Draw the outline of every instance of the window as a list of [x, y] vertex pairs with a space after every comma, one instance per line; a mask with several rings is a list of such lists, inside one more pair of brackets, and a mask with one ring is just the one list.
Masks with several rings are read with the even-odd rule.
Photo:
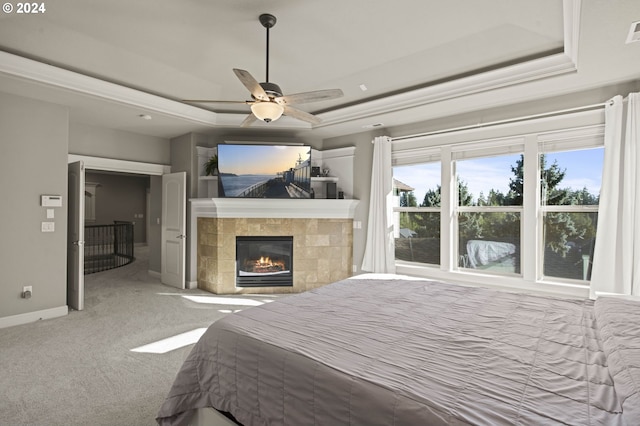
[[558, 152], [543, 152], [539, 154], [542, 228], [542, 277], [548, 277], [588, 281], [590, 279], [597, 220], [604, 152], [604, 148], [587, 149]]
[[457, 202], [457, 229], [458, 239], [457, 256], [459, 268], [470, 268], [497, 274], [520, 274], [520, 230], [523, 194], [522, 182], [523, 158], [522, 154], [508, 154], [461, 160], [456, 162]]
[[440, 265], [440, 214], [441, 207], [440, 194], [441, 168], [439, 162], [433, 162], [406, 166], [398, 166], [393, 168], [394, 181], [393, 185], [395, 198], [394, 212], [395, 220], [395, 254], [396, 260], [400, 260], [435, 265]]
[[425, 276], [491, 284], [499, 281], [503, 285], [555, 284], [588, 285], [593, 257], [604, 151], [604, 126], [600, 124], [585, 126], [535, 133], [528, 126], [526, 134], [493, 139], [473, 140], [472, 135], [438, 136], [428, 139], [428, 147], [416, 148], [420, 141], [401, 141], [393, 147], [396, 229], [396, 265], [399, 273], [418, 273], [422, 270]]

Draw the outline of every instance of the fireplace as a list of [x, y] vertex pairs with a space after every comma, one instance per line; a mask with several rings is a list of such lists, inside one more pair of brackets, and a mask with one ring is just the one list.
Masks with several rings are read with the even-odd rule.
[[261, 287], [284, 286], [293, 286], [293, 236], [236, 236], [236, 287]]

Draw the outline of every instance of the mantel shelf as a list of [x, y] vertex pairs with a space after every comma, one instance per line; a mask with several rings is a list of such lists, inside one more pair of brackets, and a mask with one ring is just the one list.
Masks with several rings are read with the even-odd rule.
[[199, 176], [199, 179], [202, 180], [217, 180], [218, 178], [218, 176], [213, 176], [208, 175], [204, 176]]
[[359, 200], [349, 199], [266, 199], [236, 198], [211, 198], [207, 199], [190, 199], [192, 216], [199, 217], [240, 218], [297, 218], [352, 219]]

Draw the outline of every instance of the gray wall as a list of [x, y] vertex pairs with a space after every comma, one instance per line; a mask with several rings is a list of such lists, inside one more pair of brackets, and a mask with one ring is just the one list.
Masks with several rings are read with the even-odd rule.
[[134, 243], [147, 243], [146, 228], [147, 217], [146, 204], [146, 196], [150, 186], [148, 176], [102, 173], [87, 171], [85, 175], [85, 181], [100, 184], [96, 189], [95, 204], [95, 221], [86, 225], [111, 225], [115, 220], [134, 222]]
[[[0, 201], [1, 232], [4, 237], [0, 243], [0, 318], [57, 308], [66, 307], [67, 199], [67, 165], [68, 153], [158, 164], [170, 164], [169, 140], [70, 122], [67, 108], [0, 92]], [[160, 271], [160, 226], [152, 223], [149, 238], [150, 248], [150, 269]], [[40, 206], [40, 197], [44, 194], [63, 195], [63, 207], [54, 209], [55, 219], [46, 219], [46, 209]], [[161, 202], [160, 177], [154, 177], [151, 187], [151, 203], [156, 215]], [[33, 285], [33, 297], [29, 300], [20, 298], [22, 286]], [[55, 233], [41, 233], [42, 221], [54, 221]]]
[[[66, 108], [55, 105], [11, 95], [0, 93], [0, 201], [1, 232], [0, 252], [0, 318], [58, 307], [66, 306], [67, 195], [68, 112]], [[46, 219], [46, 209], [40, 206], [40, 197], [43, 193], [63, 196], [63, 206], [54, 209], [55, 219]], [[20, 295], [24, 285], [33, 285], [33, 298], [23, 300]], [[41, 233], [42, 221], [54, 221], [55, 233]]]
[[360, 274], [361, 268], [366, 240], [369, 207], [373, 150], [372, 140], [376, 137], [384, 134], [384, 130], [377, 130], [374, 132], [368, 132], [328, 139], [325, 140], [322, 149], [325, 150], [344, 147], [355, 146], [355, 152], [353, 170], [354, 179], [353, 188], [353, 198], [360, 201], [354, 213], [354, 221], [360, 221], [362, 226], [358, 229], [353, 229], [353, 242], [354, 246], [353, 259], [354, 264]]
[[170, 164], [170, 159], [169, 139], [167, 139], [137, 134], [124, 131], [99, 127], [76, 123], [69, 123], [69, 153], [74, 154], [115, 159], [158, 164]]
[[454, 128], [460, 126], [468, 126], [500, 120], [538, 114], [546, 113], [605, 102], [616, 95], [626, 96], [628, 93], [640, 90], [640, 79], [629, 82], [609, 85], [586, 91], [560, 96], [551, 96], [540, 100], [516, 104], [446, 117], [415, 123], [408, 125], [391, 127], [385, 130], [385, 134], [392, 137], [397, 137], [444, 129]]

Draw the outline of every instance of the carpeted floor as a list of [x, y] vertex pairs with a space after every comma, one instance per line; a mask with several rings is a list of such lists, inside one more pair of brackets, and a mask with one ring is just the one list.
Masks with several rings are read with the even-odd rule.
[[[164, 285], [148, 275], [148, 252], [146, 247], [136, 247], [136, 262], [121, 268], [85, 276], [85, 311], [71, 311], [66, 317], [0, 329], [0, 425], [154, 425], [156, 414], [182, 362], [191, 349], [192, 344], [163, 354], [131, 352], [132, 349], [194, 329], [206, 327], [229, 312], [246, 308], [244, 301], [265, 302], [277, 296], [218, 296], [199, 290], [179, 290]], [[204, 298], [186, 299], [187, 295], [203, 295]]]

